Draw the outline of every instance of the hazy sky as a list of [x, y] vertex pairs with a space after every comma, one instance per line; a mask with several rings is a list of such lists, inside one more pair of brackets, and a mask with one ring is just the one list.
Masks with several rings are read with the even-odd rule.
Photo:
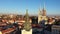
[[42, 9], [45, 1], [46, 10], [48, 15], [51, 15], [58, 14], [56, 15], [60, 14], [60, 0], [0, 0], [0, 13], [4, 13], [8, 14], [12, 13], [13, 14], [25, 14], [26, 9], [28, 9], [29, 13], [29, 14], [33, 14], [33, 15], [38, 13], [39, 7], [42, 11]]

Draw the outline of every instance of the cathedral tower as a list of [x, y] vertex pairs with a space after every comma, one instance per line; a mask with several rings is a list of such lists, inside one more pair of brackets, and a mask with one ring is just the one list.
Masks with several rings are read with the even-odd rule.
[[38, 15], [38, 23], [41, 21], [42, 17], [42, 12], [39, 8]]
[[46, 12], [45, 3], [44, 1], [43, 11], [42, 9], [42, 15], [45, 16], [46, 16]]
[[44, 1], [44, 5], [42, 11], [39, 9], [38, 16], [38, 23], [40, 23], [40, 21], [45, 20], [47, 20], [46, 13], [45, 3]]

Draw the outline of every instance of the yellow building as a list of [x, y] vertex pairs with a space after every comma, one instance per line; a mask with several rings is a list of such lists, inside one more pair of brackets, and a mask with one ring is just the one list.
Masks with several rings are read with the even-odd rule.
[[48, 19], [46, 15], [45, 3], [44, 6], [42, 10], [39, 9], [38, 16], [38, 23], [43, 20], [47, 20]]

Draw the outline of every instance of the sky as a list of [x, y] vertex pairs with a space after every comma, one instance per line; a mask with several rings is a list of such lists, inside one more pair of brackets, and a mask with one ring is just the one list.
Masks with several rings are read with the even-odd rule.
[[48, 16], [49, 15], [59, 15], [60, 13], [60, 0], [0, 0], [0, 14], [20, 14], [24, 15], [26, 13], [26, 9], [28, 9], [29, 15], [37, 15], [38, 13], [39, 7], [41, 11], [42, 10], [45, 2], [45, 8]]

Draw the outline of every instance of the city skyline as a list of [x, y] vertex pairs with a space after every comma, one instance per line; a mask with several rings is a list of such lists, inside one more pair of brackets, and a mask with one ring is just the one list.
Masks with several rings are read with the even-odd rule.
[[42, 10], [44, 5], [44, 1], [45, 3], [45, 8], [48, 16], [49, 15], [59, 15], [60, 13], [60, 9], [59, 11], [60, 7], [60, 3], [59, 5], [60, 1], [60, 0], [0, 0], [0, 13], [7, 14], [11, 14], [9, 13], [14, 14], [25, 14], [26, 13], [26, 9], [28, 9], [29, 14], [32, 15], [37, 15], [40, 7], [40, 10]]

